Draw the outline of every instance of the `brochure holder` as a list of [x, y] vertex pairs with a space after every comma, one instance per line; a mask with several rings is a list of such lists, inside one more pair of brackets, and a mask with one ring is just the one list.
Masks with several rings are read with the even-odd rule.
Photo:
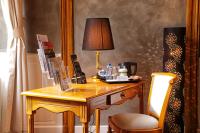
[[42, 81], [44, 85], [44, 86], [49, 85], [54, 85], [59, 87], [61, 89], [59, 90], [65, 91], [70, 89], [69, 84], [69, 77], [66, 70], [63, 62], [61, 58], [60, 57], [56, 57], [55, 54], [52, 43], [48, 41], [48, 39], [47, 35], [43, 35], [37, 34], [37, 38], [39, 47], [39, 49], [37, 49], [38, 54], [41, 68], [42, 72]]

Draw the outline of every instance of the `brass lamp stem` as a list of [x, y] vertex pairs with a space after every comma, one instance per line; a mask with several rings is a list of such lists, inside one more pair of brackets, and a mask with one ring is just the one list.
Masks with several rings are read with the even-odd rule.
[[96, 69], [98, 69], [99, 71], [100, 67], [100, 52], [98, 51], [96, 51]]

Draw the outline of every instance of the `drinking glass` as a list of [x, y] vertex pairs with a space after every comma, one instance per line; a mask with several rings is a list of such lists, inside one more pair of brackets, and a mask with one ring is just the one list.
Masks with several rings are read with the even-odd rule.
[[112, 75], [113, 79], [117, 79], [118, 73], [118, 66], [113, 66]]

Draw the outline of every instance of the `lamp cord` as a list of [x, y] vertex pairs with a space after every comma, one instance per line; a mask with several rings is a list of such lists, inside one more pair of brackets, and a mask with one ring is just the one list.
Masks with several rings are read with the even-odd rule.
[[92, 120], [90, 124], [89, 125], [89, 133], [95, 133], [96, 129], [96, 128], [92, 130], [92, 126], [93, 126], [95, 122], [95, 120], [94, 116], [95, 118], [94, 114], [92, 114], [91, 119]]

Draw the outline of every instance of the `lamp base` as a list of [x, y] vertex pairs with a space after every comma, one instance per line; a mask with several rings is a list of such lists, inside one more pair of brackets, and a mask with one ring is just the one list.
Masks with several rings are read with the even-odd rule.
[[91, 76], [93, 77], [91, 78], [93, 82], [100, 82], [100, 80], [97, 76], [96, 74], [95, 76]]
[[96, 69], [99, 70], [101, 69], [100, 56], [100, 52], [98, 51], [96, 51]]

